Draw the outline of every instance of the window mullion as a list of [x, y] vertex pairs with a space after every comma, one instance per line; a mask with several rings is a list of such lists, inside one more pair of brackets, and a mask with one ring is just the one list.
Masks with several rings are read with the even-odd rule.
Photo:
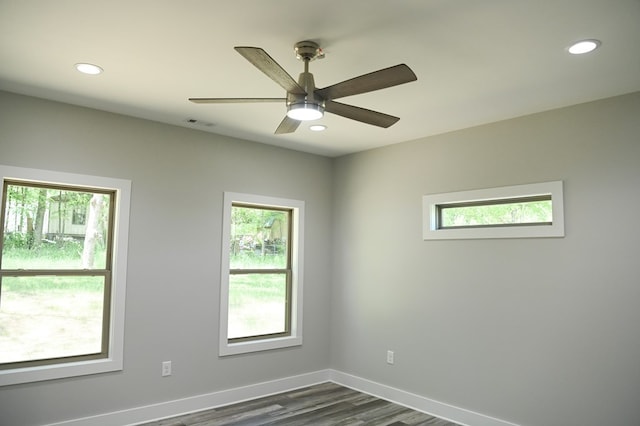
[[19, 269], [15, 270], [0, 270], [0, 277], [5, 277], [40, 276], [107, 276], [110, 274], [110, 270], [101, 269], [83, 270], [70, 270], [66, 269], [62, 270], [46, 269]]
[[287, 273], [291, 269], [266, 269], [229, 269], [229, 273], [233, 275], [236, 274], [278, 274]]

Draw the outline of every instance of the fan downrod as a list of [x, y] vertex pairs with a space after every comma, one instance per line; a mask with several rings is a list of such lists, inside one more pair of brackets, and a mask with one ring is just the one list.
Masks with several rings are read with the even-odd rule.
[[296, 54], [296, 58], [305, 62], [309, 62], [316, 59], [320, 59], [324, 58], [325, 54], [316, 42], [310, 41], [302, 41], [294, 44], [294, 50]]

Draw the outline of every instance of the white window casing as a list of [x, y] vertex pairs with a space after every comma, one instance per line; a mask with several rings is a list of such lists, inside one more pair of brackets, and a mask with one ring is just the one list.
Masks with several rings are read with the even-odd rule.
[[[422, 202], [423, 219], [422, 223], [424, 240], [468, 239], [517, 238], [531, 238], [564, 237], [563, 181], [548, 182], [464, 191], [423, 195]], [[552, 203], [552, 220], [550, 224], [541, 225], [521, 224], [507, 226], [487, 227], [442, 228], [437, 225], [438, 207], [453, 204], [515, 199], [539, 196], [550, 195]]]
[[[303, 293], [303, 258], [304, 236], [304, 201], [258, 195], [229, 192], [225, 192], [223, 202], [223, 218], [221, 262], [220, 315], [219, 344], [219, 355], [224, 356], [275, 349], [302, 345]], [[229, 244], [231, 233], [231, 215], [233, 203], [266, 207], [271, 207], [292, 209], [292, 214], [291, 262], [292, 283], [291, 312], [291, 331], [289, 336], [267, 337], [263, 339], [235, 342], [230, 342], [228, 336], [229, 277], [230, 263], [230, 249]]]
[[[109, 372], [123, 370], [125, 305], [128, 243], [131, 181], [121, 179], [15, 167], [0, 165], [0, 179], [51, 184], [71, 185], [75, 187], [102, 188], [115, 191], [116, 209], [114, 217], [112, 286], [111, 291], [110, 331], [107, 358], [43, 365], [21, 368], [0, 370], [0, 386]], [[0, 185], [0, 191], [4, 185]]]

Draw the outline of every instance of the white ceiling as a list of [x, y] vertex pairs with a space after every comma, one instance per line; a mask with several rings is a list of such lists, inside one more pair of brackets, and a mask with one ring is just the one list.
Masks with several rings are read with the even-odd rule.
[[[0, 89], [26, 94], [329, 156], [337, 156], [486, 123], [640, 90], [640, 0], [315, 0], [220, 0], [0, 0]], [[327, 58], [310, 63], [318, 88], [404, 62], [418, 75], [418, 81], [362, 95], [344, 98], [339, 101], [401, 117], [399, 122], [386, 130], [329, 114], [318, 121], [329, 126], [324, 133], [311, 132], [304, 122], [293, 135], [273, 135], [286, 111], [285, 103], [195, 105], [186, 99], [190, 97], [285, 97], [284, 91], [234, 50], [234, 46], [261, 46], [296, 79], [304, 66], [293, 53], [294, 42], [313, 39], [322, 46]], [[566, 48], [571, 42], [592, 37], [603, 41], [599, 50], [583, 56], [568, 55]], [[78, 62], [90, 62], [105, 68], [101, 76], [78, 74], [73, 65]], [[214, 125], [187, 124], [189, 117]]]

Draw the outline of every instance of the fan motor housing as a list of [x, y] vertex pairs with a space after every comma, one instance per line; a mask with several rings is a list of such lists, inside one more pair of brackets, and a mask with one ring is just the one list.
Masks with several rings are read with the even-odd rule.
[[305, 71], [299, 75], [298, 84], [306, 91], [307, 95], [297, 95], [290, 93], [287, 94], [287, 106], [294, 104], [314, 104], [320, 107], [324, 107], [323, 103], [323, 99], [315, 95], [315, 83], [314, 79], [313, 74]]

